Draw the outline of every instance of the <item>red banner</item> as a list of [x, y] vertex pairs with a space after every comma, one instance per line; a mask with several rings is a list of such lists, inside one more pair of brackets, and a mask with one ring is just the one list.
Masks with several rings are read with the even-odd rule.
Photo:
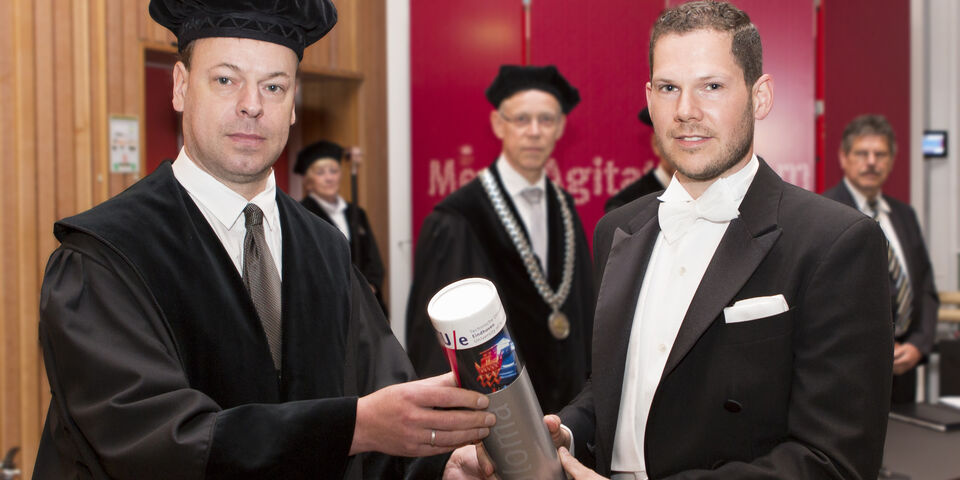
[[[477, 3], [419, 0], [411, 3], [411, 32], [413, 237], [415, 241], [423, 220], [438, 201], [470, 180], [500, 154], [500, 144], [491, 131], [488, 104], [483, 94], [502, 63], [523, 64], [554, 64], [580, 92], [583, 101], [569, 116], [564, 135], [559, 141], [546, 171], [552, 179], [572, 194], [589, 239], [609, 197], [656, 165], [650, 144], [651, 129], [638, 121], [637, 114], [645, 105], [645, 83], [649, 80], [648, 45], [650, 30], [664, 3], [621, 0], [585, 3], [579, 0], [531, 1], [529, 16], [529, 52], [526, 44], [524, 14], [521, 0], [499, 0]], [[765, 70], [775, 78], [775, 102], [773, 113], [757, 125], [756, 150], [788, 181], [809, 189], [814, 189], [814, 11], [810, 2], [767, 2], [760, 0], [737, 0], [759, 28], [764, 44]]]

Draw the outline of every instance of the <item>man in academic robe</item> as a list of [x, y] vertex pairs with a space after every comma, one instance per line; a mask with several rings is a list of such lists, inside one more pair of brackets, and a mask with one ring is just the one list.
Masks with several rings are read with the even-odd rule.
[[[284, 146], [293, 120], [297, 66], [304, 48], [324, 35], [336, 22], [336, 10], [328, 0], [312, 0], [299, 3], [153, 0], [150, 15], [177, 35], [182, 59], [174, 67], [173, 107], [182, 113], [184, 146], [177, 158], [111, 200], [56, 224], [55, 233], [61, 244], [48, 261], [41, 292], [39, 332], [52, 395], [34, 473], [34, 478], [155, 479], [244, 478], [398, 478], [405, 473], [420, 478], [438, 477], [446, 456], [414, 461], [380, 455], [416, 456], [437, 455], [485, 436], [495, 416], [474, 410], [488, 403], [482, 395], [456, 388], [452, 376], [398, 384], [413, 378], [413, 372], [366, 285], [351, 264], [344, 236], [277, 189], [272, 167]], [[452, 475], [460, 468], [455, 456], [446, 467]]]
[[496, 285], [507, 315], [507, 326], [529, 373], [544, 412], [556, 412], [580, 391], [589, 371], [589, 348], [592, 329], [593, 292], [589, 254], [582, 226], [570, 195], [547, 178], [543, 171], [557, 140], [562, 137], [567, 115], [579, 101], [579, 94], [553, 66], [507, 66], [503, 66], [485, 94], [494, 108], [489, 115], [493, 132], [502, 142], [502, 154], [475, 179], [442, 200], [425, 220], [416, 248], [413, 283], [407, 307], [407, 350], [419, 375], [432, 375], [450, 370], [425, 309], [432, 295], [448, 284], [467, 277], [486, 277]]
[[[728, 3], [701, 1], [681, 4], [660, 14], [650, 40], [651, 77], [646, 86], [647, 102], [664, 158], [678, 169], [673, 180], [661, 196], [650, 195], [607, 214], [597, 227], [594, 244], [599, 280], [591, 380], [582, 393], [556, 417], [545, 418], [566, 471], [577, 479], [598, 479], [600, 474], [617, 479], [876, 479], [881, 465], [888, 410], [893, 345], [884, 239], [877, 223], [859, 213], [787, 183], [753, 152], [753, 125], [768, 114], [773, 104], [773, 78], [763, 73], [760, 35], [746, 14]], [[579, 462], [595, 465], [596, 473]]]
[[[344, 156], [344, 148], [338, 144], [324, 139], [303, 148], [298, 155], [293, 172], [303, 176], [303, 186], [307, 193], [300, 202], [305, 208], [337, 228], [346, 238], [350, 245], [352, 260], [368, 283], [382, 309], [386, 310], [381, 291], [384, 277], [384, 266], [365, 210], [355, 203], [349, 203], [339, 194], [341, 175], [341, 163]], [[360, 162], [358, 148], [350, 157], [351, 162]]]
[[[604, 212], [608, 213], [612, 210], [648, 194], [663, 191], [671, 181], [675, 169], [667, 162], [663, 161], [662, 154], [656, 141], [655, 135], [651, 130], [651, 149], [659, 160], [655, 167], [608, 199], [604, 206]], [[640, 122], [652, 127], [652, 121], [650, 117], [648, 108], [644, 107], [638, 115]]]
[[939, 297], [934, 283], [933, 270], [915, 211], [911, 206], [883, 193], [882, 188], [892, 170], [898, 148], [892, 125], [881, 115], [863, 115], [854, 119], [845, 129], [839, 154], [840, 164], [845, 176], [842, 181], [823, 195], [854, 208], [876, 220], [883, 231], [890, 244], [891, 298], [895, 328], [895, 342], [893, 358], [893, 370], [892, 403], [907, 403], [915, 401], [917, 392], [917, 366], [932, 350], [934, 344], [939, 306]]

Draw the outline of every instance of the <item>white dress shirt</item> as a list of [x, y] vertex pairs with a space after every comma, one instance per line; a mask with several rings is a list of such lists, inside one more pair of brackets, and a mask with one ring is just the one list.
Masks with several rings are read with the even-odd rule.
[[336, 203], [329, 202], [317, 195], [310, 193], [310, 195], [321, 207], [332, 220], [334, 224], [349, 241], [350, 239], [350, 234], [346, 216], [347, 202], [338, 194]]
[[[547, 254], [548, 242], [546, 183], [546, 176], [542, 173], [537, 182], [531, 183], [511, 166], [502, 154], [495, 163], [504, 187], [517, 209], [526, 230], [530, 234], [531, 248], [540, 261], [542, 271], [546, 277], [548, 260]], [[542, 193], [540, 203], [533, 205], [520, 193], [530, 187], [539, 188]]]
[[[908, 265], [895, 230], [890, 219], [890, 207], [883, 197], [881, 192], [877, 194], [877, 205], [878, 213], [877, 220], [881, 228], [892, 248], [902, 267], [905, 281], [910, 281]], [[873, 212], [868, 203], [867, 198], [854, 187], [845, 176], [844, 181], [859, 210], [868, 216], [873, 216]]]
[[186, 190], [216, 234], [241, 276], [243, 264], [243, 242], [246, 231], [243, 210], [248, 203], [255, 203], [263, 212], [265, 238], [281, 279], [282, 239], [279, 215], [276, 199], [276, 187], [274, 173], [270, 172], [265, 190], [249, 201], [197, 166], [189, 157], [184, 148], [182, 149], [172, 167], [175, 178]]
[[[644, 451], [645, 429], [651, 404], [661, 378], [667, 360], [691, 301], [716, 250], [730, 222], [712, 222], [699, 217], [685, 234], [671, 244], [660, 231], [655, 243], [637, 301], [627, 352], [621, 400], [613, 450], [611, 467], [614, 472], [628, 472], [637, 474], [627, 478], [646, 478]], [[758, 158], [754, 155], [745, 167], [730, 176], [716, 180], [700, 198], [706, 196], [710, 189], [728, 189], [738, 207], [759, 167]], [[695, 201], [679, 182], [671, 182], [659, 198], [660, 202], [691, 202]]]

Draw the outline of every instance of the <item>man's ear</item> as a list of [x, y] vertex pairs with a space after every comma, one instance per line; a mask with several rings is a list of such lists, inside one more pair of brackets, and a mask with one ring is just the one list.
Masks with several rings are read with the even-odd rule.
[[761, 120], [767, 116], [772, 109], [774, 97], [774, 82], [772, 77], [768, 74], [763, 74], [755, 83], [752, 89], [753, 104], [754, 110], [754, 119]]
[[505, 130], [506, 124], [500, 115], [498, 110], [492, 110], [490, 114], [491, 127], [494, 133], [497, 138], [502, 140], [505, 135]]
[[179, 61], [174, 65], [173, 72], [173, 95], [172, 104], [175, 111], [180, 112], [184, 112], [185, 98], [187, 88], [189, 72], [183, 62]]

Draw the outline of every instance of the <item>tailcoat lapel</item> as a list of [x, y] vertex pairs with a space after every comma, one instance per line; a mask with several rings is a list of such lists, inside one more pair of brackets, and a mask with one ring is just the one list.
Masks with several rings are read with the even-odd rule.
[[647, 266], [660, 229], [657, 219], [658, 201], [649, 202], [630, 222], [615, 231], [605, 266], [597, 301], [593, 347], [594, 356], [593, 364], [612, 367], [593, 370], [594, 391], [603, 393], [596, 396], [596, 412], [607, 412], [598, 416], [597, 433], [608, 438], [598, 438], [598, 444], [612, 446], [619, 409], [627, 349], [638, 297]]
[[736, 295], [751, 277], [754, 272], [782, 233], [777, 224], [777, 214], [782, 193], [782, 181], [762, 159], [759, 168], [740, 206], [740, 215], [731, 221], [710, 263], [692, 300], [667, 360], [661, 379], [666, 378], [696, 343], [699, 338], [721, 313], [723, 308], [732, 304]]

